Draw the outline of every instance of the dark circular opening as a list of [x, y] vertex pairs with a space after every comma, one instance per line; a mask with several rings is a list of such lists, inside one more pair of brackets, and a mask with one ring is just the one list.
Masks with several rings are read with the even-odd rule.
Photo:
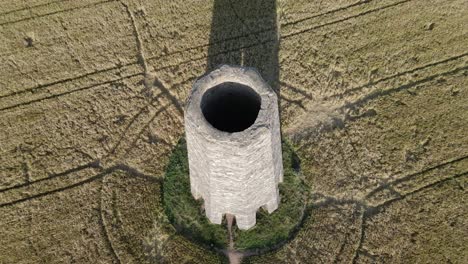
[[211, 88], [206, 91], [202, 98], [201, 105], [202, 112], [206, 120], [214, 127], [219, 130], [232, 133], [242, 131], [251, 126], [255, 121], [259, 112], [261, 104], [261, 97], [251, 88], [242, 84], [231, 82], [225, 82]]

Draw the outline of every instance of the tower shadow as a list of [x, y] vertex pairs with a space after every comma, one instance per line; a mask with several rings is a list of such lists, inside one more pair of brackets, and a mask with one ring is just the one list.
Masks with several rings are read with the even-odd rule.
[[278, 57], [279, 41], [276, 6], [276, 0], [215, 0], [214, 5], [210, 37], [210, 45], [208, 51], [207, 72], [223, 64], [251, 67], [256, 68], [262, 76], [278, 95], [279, 100], [279, 66]]

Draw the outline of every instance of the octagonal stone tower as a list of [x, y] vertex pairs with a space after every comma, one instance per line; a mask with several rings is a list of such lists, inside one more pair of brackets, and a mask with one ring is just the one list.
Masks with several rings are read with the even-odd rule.
[[252, 68], [223, 66], [204, 76], [195, 82], [185, 109], [185, 124], [190, 174], [191, 191], [195, 199], [204, 198], [206, 215], [212, 223], [221, 224], [223, 214], [231, 214], [235, 216], [237, 224], [240, 229], [248, 229], [256, 224], [256, 211], [263, 206], [271, 213], [278, 208], [279, 200], [278, 183], [283, 181], [283, 171], [280, 129], [277, 95], [262, 78], [256, 70]]

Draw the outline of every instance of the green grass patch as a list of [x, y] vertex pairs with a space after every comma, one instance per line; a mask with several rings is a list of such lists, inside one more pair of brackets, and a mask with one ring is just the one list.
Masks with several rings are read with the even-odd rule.
[[[222, 225], [211, 224], [202, 209], [202, 201], [195, 200], [191, 194], [190, 189], [189, 172], [186, 141], [182, 138], [174, 149], [167, 168], [163, 186], [163, 194], [164, 208], [169, 220], [178, 232], [193, 241], [208, 247], [226, 248], [228, 244], [228, 233], [224, 219]], [[285, 141], [282, 145], [283, 150], [284, 182], [279, 185], [281, 201], [278, 209], [270, 215], [265, 210], [261, 209], [257, 212], [257, 224], [249, 230], [243, 232], [234, 227], [235, 246], [239, 249], [254, 249], [274, 247], [289, 238], [301, 220], [305, 204], [306, 190], [298, 173], [300, 165], [299, 160], [290, 144]]]

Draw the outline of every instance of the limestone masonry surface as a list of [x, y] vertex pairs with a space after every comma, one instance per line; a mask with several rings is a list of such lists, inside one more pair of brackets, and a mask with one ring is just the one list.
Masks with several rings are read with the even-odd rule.
[[254, 226], [256, 222], [256, 211], [263, 206], [271, 213], [278, 208], [279, 200], [278, 183], [283, 182], [283, 167], [281, 153], [281, 139], [277, 96], [255, 69], [249, 68], [226, 66], [221, 67], [204, 76], [195, 82], [185, 109], [185, 124], [190, 172], [191, 192], [196, 199], [204, 198], [206, 215], [212, 223], [221, 224], [223, 214], [231, 214], [235, 216], [238, 227], [245, 230]]

